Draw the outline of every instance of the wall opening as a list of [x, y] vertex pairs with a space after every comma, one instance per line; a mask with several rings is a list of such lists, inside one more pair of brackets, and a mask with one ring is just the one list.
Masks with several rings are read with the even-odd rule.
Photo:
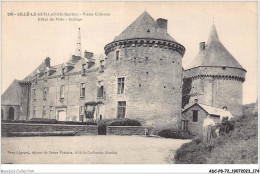
[[1, 120], [5, 119], [4, 118], [4, 111], [5, 110], [1, 109]]
[[14, 109], [15, 108], [11, 107], [10, 106], [9, 111], [8, 119], [13, 120], [14, 120]]

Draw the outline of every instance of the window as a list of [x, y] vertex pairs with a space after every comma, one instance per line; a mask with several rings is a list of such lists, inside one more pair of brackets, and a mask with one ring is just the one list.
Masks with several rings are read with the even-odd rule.
[[51, 118], [49, 119], [53, 118], [53, 106], [50, 106], [49, 118]]
[[33, 118], [37, 117], [36, 116], [36, 108], [37, 107], [33, 106]]
[[61, 78], [64, 78], [65, 74], [65, 68], [63, 66], [62, 71]]
[[35, 101], [36, 99], [36, 89], [32, 89], [32, 97]]
[[35, 77], [35, 83], [37, 83], [38, 79], [38, 74], [36, 72]]
[[80, 97], [85, 97], [85, 83], [81, 83], [80, 86]]
[[98, 89], [97, 93], [97, 97], [100, 98], [104, 97], [104, 90], [103, 81], [98, 81], [98, 84], [97, 91]]
[[198, 122], [198, 112], [199, 111], [195, 110], [193, 112], [193, 122]]
[[101, 87], [98, 87], [98, 96], [96, 96], [102, 98], [103, 96], [104, 87], [103, 86], [99, 86]]
[[125, 118], [126, 104], [126, 102], [124, 101], [119, 101], [118, 104], [118, 113], [117, 118]]
[[85, 75], [86, 73], [86, 64], [82, 64], [82, 75]]
[[124, 92], [124, 78], [118, 78], [118, 94], [123, 94]]
[[61, 86], [60, 87], [60, 98], [64, 98], [64, 85], [63, 85]]
[[46, 108], [47, 107], [43, 106], [43, 112], [42, 117], [45, 118], [46, 116]]
[[48, 91], [48, 88], [44, 88], [43, 95], [43, 100], [46, 100]]
[[119, 51], [116, 51], [116, 61], [120, 60], [119, 59]]
[[47, 70], [44, 74], [44, 79], [46, 82], [48, 78], [48, 74]]
[[84, 111], [84, 106], [80, 106], [79, 109], [79, 121], [83, 122], [84, 120], [84, 114], [85, 116]]

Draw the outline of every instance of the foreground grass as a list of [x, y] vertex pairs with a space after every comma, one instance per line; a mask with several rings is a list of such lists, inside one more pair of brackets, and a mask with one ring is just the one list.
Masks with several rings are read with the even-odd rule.
[[245, 115], [235, 121], [235, 129], [231, 132], [227, 134], [218, 137], [214, 139], [208, 143], [204, 143], [199, 139], [193, 139], [193, 141], [189, 143], [185, 144], [176, 152], [175, 157], [175, 163], [184, 164], [258, 164], [258, 139], [257, 135], [258, 131], [257, 126], [258, 128], [258, 121], [257, 116], [249, 115]]

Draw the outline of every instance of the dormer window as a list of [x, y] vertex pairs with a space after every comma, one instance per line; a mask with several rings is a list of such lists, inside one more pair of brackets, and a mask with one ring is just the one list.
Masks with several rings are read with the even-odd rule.
[[45, 71], [44, 76], [44, 80], [47, 81], [48, 77], [48, 73], [49, 72]]
[[104, 61], [102, 59], [100, 62], [100, 72], [104, 72]]
[[65, 74], [65, 67], [62, 68], [61, 78], [64, 78]]
[[85, 75], [86, 73], [86, 69], [87, 67], [85, 63], [83, 64], [82, 65], [82, 75]]

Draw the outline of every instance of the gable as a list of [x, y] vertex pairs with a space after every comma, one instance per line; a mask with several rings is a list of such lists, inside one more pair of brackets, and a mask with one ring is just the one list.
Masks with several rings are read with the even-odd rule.
[[1, 101], [2, 105], [20, 105], [20, 95], [22, 92], [21, 85], [20, 87], [19, 82], [18, 80], [14, 80], [11, 84], [6, 90], [1, 97]]

